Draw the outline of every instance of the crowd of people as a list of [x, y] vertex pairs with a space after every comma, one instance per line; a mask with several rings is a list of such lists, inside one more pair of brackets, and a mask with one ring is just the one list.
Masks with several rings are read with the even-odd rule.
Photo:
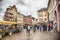
[[30, 31], [32, 28], [33, 32], [36, 32], [36, 30], [43, 31], [49, 31], [54, 30], [52, 31], [56, 32], [57, 26], [56, 22], [55, 24], [49, 23], [39, 23], [34, 25], [28, 24], [26, 24], [22, 27], [27, 30], [25, 31], [30, 34]]

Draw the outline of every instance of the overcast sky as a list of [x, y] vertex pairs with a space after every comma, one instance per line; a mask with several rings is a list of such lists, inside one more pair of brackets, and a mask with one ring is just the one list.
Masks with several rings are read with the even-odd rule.
[[48, 3], [48, 0], [3, 0], [1, 1], [0, 2], [0, 15], [4, 15], [4, 13], [7, 7], [9, 6], [16, 5], [18, 12], [22, 12], [20, 13], [27, 15], [31, 15], [36, 18], [37, 18], [37, 10], [41, 9], [42, 8], [46, 8]]

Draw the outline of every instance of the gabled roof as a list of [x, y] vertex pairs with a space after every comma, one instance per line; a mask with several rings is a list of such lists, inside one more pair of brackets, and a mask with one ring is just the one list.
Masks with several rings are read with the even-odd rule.
[[42, 9], [38, 10], [38, 12], [48, 10], [47, 8], [40, 8]]
[[49, 0], [48, 3], [48, 7], [49, 7], [51, 0]]

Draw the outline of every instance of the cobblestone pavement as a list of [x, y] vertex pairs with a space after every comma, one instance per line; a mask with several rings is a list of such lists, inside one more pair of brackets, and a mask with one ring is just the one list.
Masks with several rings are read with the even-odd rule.
[[27, 31], [21, 32], [23, 33], [18, 33], [14, 34], [11, 36], [7, 36], [2, 39], [3, 40], [55, 40], [57, 38], [56, 33], [50, 32], [42, 32], [36, 31], [34, 34], [32, 30], [31, 29], [31, 34], [29, 35], [25, 32]]

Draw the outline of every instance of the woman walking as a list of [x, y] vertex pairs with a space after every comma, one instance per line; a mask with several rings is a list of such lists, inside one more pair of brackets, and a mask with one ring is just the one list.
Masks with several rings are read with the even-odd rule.
[[36, 30], [36, 25], [34, 25], [33, 28], [33, 32], [37, 31]]

